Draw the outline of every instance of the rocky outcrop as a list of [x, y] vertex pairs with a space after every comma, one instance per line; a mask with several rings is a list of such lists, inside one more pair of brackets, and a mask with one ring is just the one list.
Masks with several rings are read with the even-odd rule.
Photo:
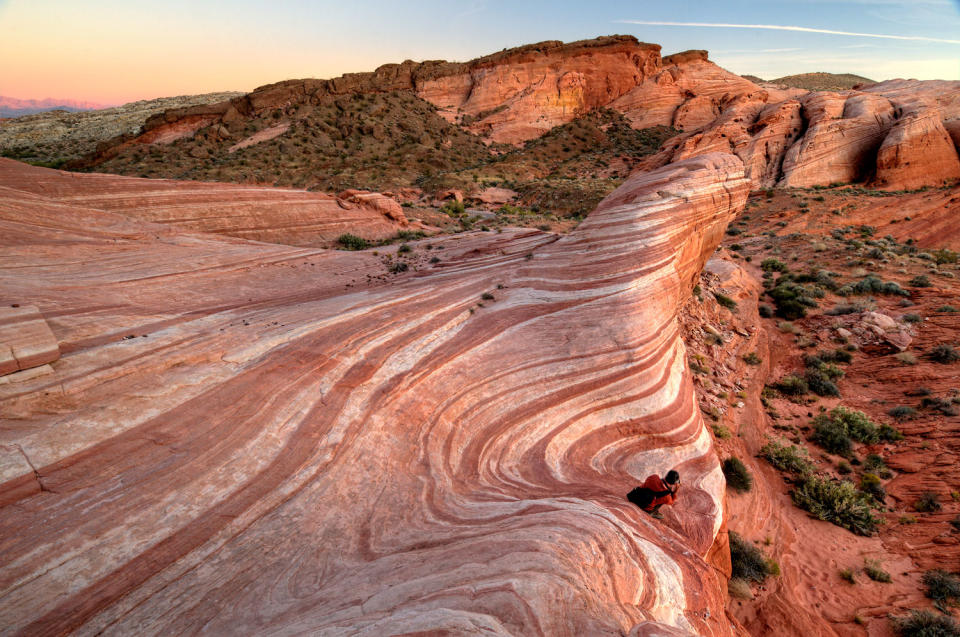
[[193, 231], [206, 232], [253, 240], [301, 246], [330, 246], [341, 234], [350, 233], [372, 240], [389, 238], [410, 225], [398, 201], [378, 193], [353, 191], [338, 198], [321, 193], [239, 185], [142, 179], [96, 174], [79, 174], [48, 170], [0, 158], [0, 187], [42, 196], [49, 201], [59, 201], [65, 204], [118, 213], [130, 217]]
[[890, 189], [914, 189], [926, 186], [943, 185], [960, 179], [960, 160], [955, 143], [945, 128], [938, 108], [918, 100], [908, 113], [900, 117], [896, 124], [885, 138], [877, 154], [875, 182], [877, 186]]
[[56, 361], [60, 355], [59, 345], [50, 328], [35, 306], [22, 306], [14, 304], [9, 307], [0, 308], [0, 377], [17, 372], [27, 370]]
[[[943, 185], [960, 177], [956, 143], [949, 131], [955, 118], [960, 117], [960, 82], [925, 82], [897, 80], [875, 84], [856, 91], [807, 93], [803, 95], [775, 96], [771, 93], [738, 95], [726, 101], [716, 118], [667, 142], [659, 154], [643, 161], [648, 169], [707, 152], [731, 152], [741, 157], [756, 188], [821, 186], [839, 183], [865, 183], [878, 188], [897, 190]], [[696, 123], [710, 119], [707, 112]]]
[[[0, 617], [7, 631], [26, 634], [223, 632], [581, 634], [733, 634], [724, 612], [724, 578], [705, 561], [722, 526], [723, 478], [694, 398], [675, 316], [697, 273], [748, 194], [741, 162], [731, 155], [708, 155], [629, 179], [568, 237], [521, 229], [434, 238], [388, 260], [409, 259], [408, 272], [390, 276], [382, 254], [292, 248], [189, 233], [72, 203], [65, 191], [53, 199], [5, 188], [0, 214], [0, 261], [3, 298], [29, 298], [56, 320], [65, 358], [54, 381], [39, 379], [0, 390], [0, 412], [18, 427], [0, 426], [0, 546], [10, 559], [0, 562]], [[623, 497], [640, 479], [674, 466], [685, 476], [682, 497], [661, 522], [644, 515]], [[441, 255], [439, 264], [417, 259], [420, 253]]]
[[48, 112], [0, 121], [0, 150], [9, 155], [34, 160], [53, 162], [76, 159], [95, 151], [99, 144], [123, 135], [133, 136], [139, 134], [142, 126], [151, 116], [189, 105], [220, 103], [241, 95], [235, 92], [174, 97], [134, 102], [121, 106], [86, 112], [70, 113], [62, 111]]

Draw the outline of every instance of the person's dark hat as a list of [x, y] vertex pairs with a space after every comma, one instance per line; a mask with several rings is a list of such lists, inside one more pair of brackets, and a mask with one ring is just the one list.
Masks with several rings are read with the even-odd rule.
[[680, 477], [678, 472], [674, 470], [670, 470], [666, 475], [665, 482], [669, 484], [675, 484], [679, 481]]

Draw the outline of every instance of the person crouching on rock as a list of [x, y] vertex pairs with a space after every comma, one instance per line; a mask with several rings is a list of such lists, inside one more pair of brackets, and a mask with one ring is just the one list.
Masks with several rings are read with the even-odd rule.
[[678, 471], [670, 470], [663, 479], [655, 474], [649, 476], [641, 486], [635, 488], [627, 495], [627, 499], [654, 517], [660, 519], [664, 516], [658, 511], [661, 506], [674, 504], [678, 498], [677, 494], [680, 484], [680, 477]]

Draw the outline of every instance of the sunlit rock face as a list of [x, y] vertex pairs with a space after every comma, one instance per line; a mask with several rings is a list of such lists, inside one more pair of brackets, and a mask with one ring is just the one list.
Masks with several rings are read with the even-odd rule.
[[659, 154], [644, 161], [646, 169], [705, 153], [732, 152], [744, 161], [747, 175], [757, 187], [804, 187], [857, 182], [888, 191], [947, 185], [960, 177], [960, 164], [955, 123], [960, 116], [960, 82], [893, 80], [855, 90], [835, 92], [812, 92], [801, 95], [741, 94], [729, 100], [714, 120], [706, 116], [694, 122], [698, 125], [667, 142]]
[[338, 197], [322, 193], [257, 186], [155, 179], [141, 179], [102, 174], [63, 173], [0, 158], [0, 192], [6, 188], [43, 197], [46, 202], [113, 212], [129, 217], [188, 230], [219, 234], [246, 239], [302, 246], [325, 246], [333, 244], [339, 235], [350, 232], [368, 239], [386, 239], [411, 226], [398, 202], [378, 193], [347, 192]]
[[[696, 405], [677, 325], [678, 307], [749, 190], [741, 161], [732, 155], [709, 154], [630, 178], [569, 236], [518, 229], [430, 239], [440, 260], [385, 279], [381, 256], [254, 243], [158, 225], [8, 187], [0, 188], [0, 290], [4, 299], [27, 300], [43, 311], [63, 353], [51, 376], [0, 386], [0, 621], [11, 634], [359, 634], [727, 635], [733, 632], [724, 612], [725, 578], [707, 559], [722, 523], [723, 478]], [[624, 494], [648, 474], [679, 469], [684, 482], [679, 503], [656, 521], [626, 501]]]

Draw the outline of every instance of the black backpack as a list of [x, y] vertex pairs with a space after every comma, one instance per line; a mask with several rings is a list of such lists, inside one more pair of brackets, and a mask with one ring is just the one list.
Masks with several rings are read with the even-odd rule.
[[655, 498], [664, 496], [673, 493], [669, 490], [659, 492], [642, 486], [636, 487], [627, 494], [627, 499], [642, 509], [649, 507]]
[[642, 509], [645, 509], [650, 506], [656, 496], [656, 492], [651, 489], [639, 486], [631, 490], [626, 496], [628, 500]]

